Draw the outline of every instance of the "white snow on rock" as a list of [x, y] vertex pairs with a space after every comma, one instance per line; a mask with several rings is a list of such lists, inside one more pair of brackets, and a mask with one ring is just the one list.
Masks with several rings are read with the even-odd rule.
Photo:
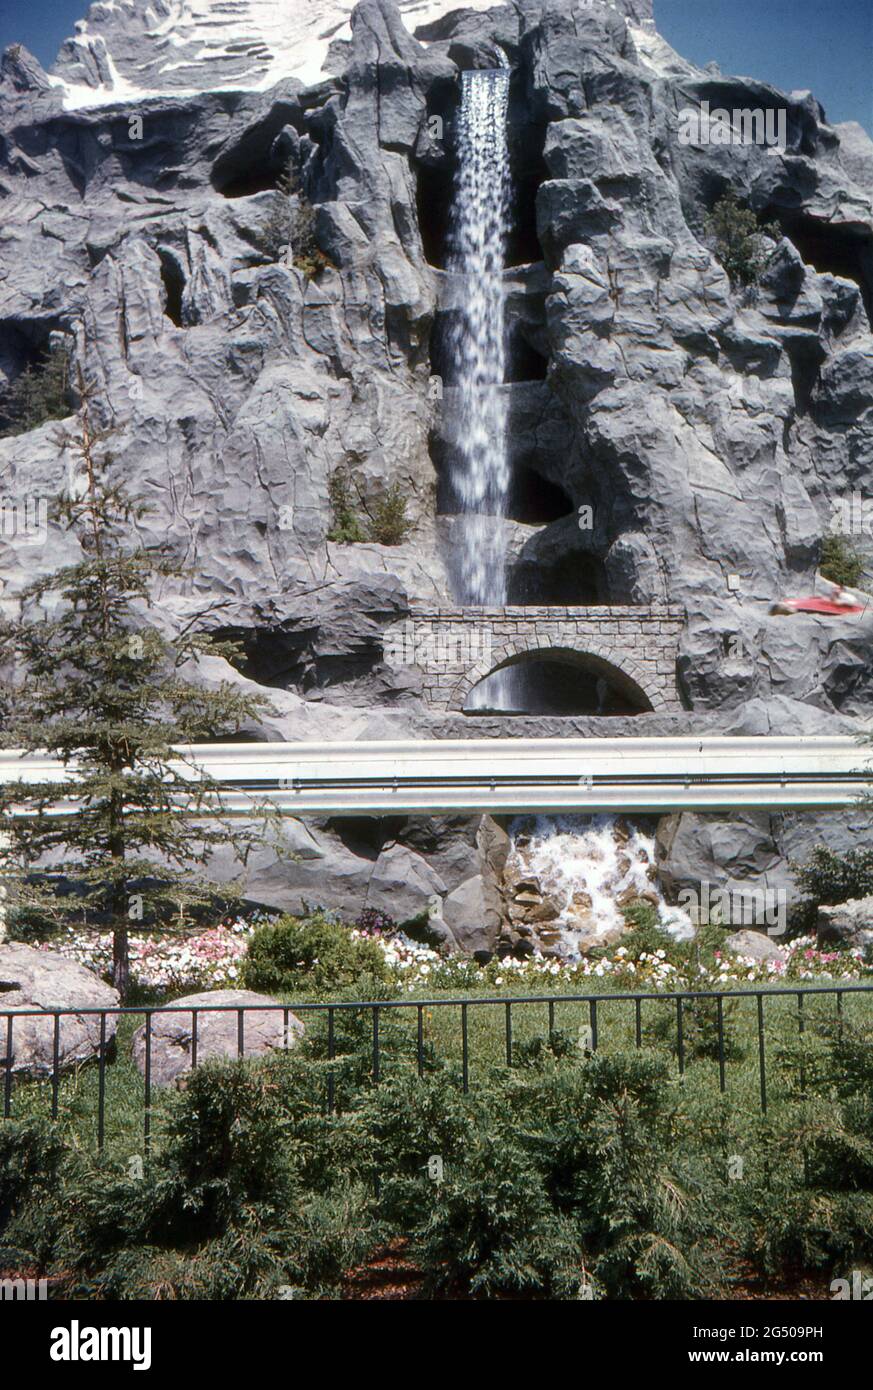
[[[351, 38], [350, 15], [358, 0], [99, 0], [76, 26], [76, 32], [61, 48], [52, 81], [64, 89], [64, 104], [68, 109], [169, 95], [184, 96], [207, 90], [266, 90], [283, 79], [294, 78], [309, 86], [322, 80], [330, 43]], [[401, 13], [409, 32], [459, 7], [486, 11], [497, 0], [434, 0], [398, 0]]]

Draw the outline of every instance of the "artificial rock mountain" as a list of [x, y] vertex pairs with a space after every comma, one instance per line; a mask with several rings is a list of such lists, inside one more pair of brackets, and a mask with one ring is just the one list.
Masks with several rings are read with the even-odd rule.
[[[811, 591], [836, 501], [867, 492], [873, 461], [873, 144], [858, 125], [832, 126], [810, 93], [787, 93], [687, 63], [658, 36], [649, 0], [528, 0], [462, 9], [381, 1], [266, 4], [261, 0], [125, 0], [98, 6], [49, 74], [20, 46], [5, 51], [0, 82], [0, 393], [61, 334], [85, 366], [115, 433], [115, 467], [151, 505], [142, 540], [167, 541], [189, 573], [160, 592], [161, 621], [232, 635], [246, 648], [245, 679], [270, 687], [276, 710], [252, 735], [297, 739], [552, 733], [843, 732], [869, 717], [873, 700], [873, 619], [769, 616], [774, 598]], [[603, 719], [437, 717], [422, 705], [419, 673], [385, 663], [383, 634], [418, 602], [447, 603], [457, 529], [444, 488], [455, 445], [446, 327], [463, 291], [443, 266], [454, 170], [451, 134], [461, 70], [511, 65], [510, 135], [517, 208], [507, 273], [510, 447], [516, 489], [508, 520], [509, 594], [520, 603], [675, 604], [687, 612], [677, 673], [686, 714]], [[266, 850], [249, 887], [256, 900], [297, 909], [306, 900], [355, 913], [365, 902], [412, 919], [437, 899], [445, 939], [487, 951], [501, 926], [499, 883], [506, 837], [490, 820], [288, 825], [294, 859], [278, 864]], [[669, 818], [659, 834], [662, 878], [672, 888], [734, 872], [747, 881], [774, 881], [813, 839], [845, 848], [868, 835], [863, 816], [760, 816]], [[780, 230], [757, 293], [736, 292], [703, 236], [705, 215], [728, 187]], [[399, 483], [413, 528], [401, 546], [332, 542], [328, 482], [341, 468], [370, 509]], [[288, 162], [296, 165], [327, 265], [316, 276], [265, 251], [262, 233]], [[786, 147], [680, 143], [680, 111], [704, 102], [715, 108], [785, 108]], [[0, 442], [0, 495], [54, 496], [68, 468], [52, 423]], [[21, 585], [73, 556], [69, 538], [53, 530], [42, 548], [0, 536], [3, 605], [14, 612]], [[576, 524], [581, 506], [593, 507], [593, 529]], [[216, 660], [202, 678], [226, 673]]]

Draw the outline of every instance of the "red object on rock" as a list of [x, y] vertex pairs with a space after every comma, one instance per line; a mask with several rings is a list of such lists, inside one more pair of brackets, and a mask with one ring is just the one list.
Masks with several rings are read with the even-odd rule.
[[847, 614], [864, 612], [866, 607], [855, 602], [849, 603], [842, 603], [814, 596], [784, 600], [778, 605], [779, 611], [807, 612], [838, 616]]

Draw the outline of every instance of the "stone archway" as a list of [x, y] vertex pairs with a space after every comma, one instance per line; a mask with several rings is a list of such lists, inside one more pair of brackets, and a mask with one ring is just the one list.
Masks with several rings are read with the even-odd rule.
[[391, 665], [416, 667], [422, 674], [422, 696], [430, 708], [461, 712], [472, 688], [496, 670], [524, 659], [541, 659], [547, 654], [561, 653], [560, 659], [596, 668], [619, 689], [623, 687], [643, 705], [656, 712], [680, 712], [682, 707], [675, 679], [679, 640], [684, 623], [684, 610], [664, 607], [517, 607], [457, 609], [417, 606], [406, 621], [385, 631], [385, 659]]
[[488, 663], [483, 662], [463, 677], [451, 692], [448, 709], [453, 712], [464, 712], [468, 698], [482, 681], [498, 672], [537, 662], [549, 662], [575, 667], [580, 673], [605, 680], [610, 686], [640, 708], [639, 712], [650, 712], [665, 706], [661, 689], [646, 690], [646, 673], [633, 661], [611, 649], [590, 647], [584, 650], [554, 646], [531, 646], [521, 642], [515, 651], [509, 650], [501, 661], [487, 669]]

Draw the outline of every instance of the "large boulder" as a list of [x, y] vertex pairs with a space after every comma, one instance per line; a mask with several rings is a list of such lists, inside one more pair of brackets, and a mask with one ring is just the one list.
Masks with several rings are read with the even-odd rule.
[[[149, 1052], [151, 1084], [159, 1087], [171, 1085], [193, 1066], [194, 1010], [201, 1010], [197, 1014], [197, 1064], [217, 1058], [257, 1057], [294, 1046], [305, 1030], [302, 1022], [271, 997], [244, 990], [217, 990], [186, 996], [163, 1007], [152, 1015]], [[133, 1036], [134, 1059], [141, 1074], [145, 1075], [147, 1054], [146, 1027], [144, 1023]], [[242, 1054], [239, 1045], [239, 1009], [244, 1009]], [[275, 1004], [275, 1011], [255, 1007]]]
[[771, 961], [784, 963], [787, 959], [787, 952], [762, 931], [744, 929], [731, 934], [724, 942], [725, 948], [734, 955], [759, 962]]
[[873, 895], [860, 899], [853, 899], [835, 906], [822, 906], [818, 909], [817, 922], [817, 940], [822, 945], [839, 944], [862, 949], [873, 946]]
[[[55, 1049], [55, 1023], [53, 1017], [14, 1016], [22, 1011], [37, 1009], [65, 1011], [59, 1014], [58, 1043], [58, 1070], [65, 1070], [91, 1060], [100, 1054], [101, 1014], [82, 1013], [78, 1010], [110, 1010], [119, 1007], [119, 994], [90, 970], [53, 952], [37, 950], [19, 943], [0, 944], [0, 1075], [9, 1064], [7, 1013], [12, 1016], [11, 1064], [13, 1073], [34, 1076], [48, 1076], [53, 1072]], [[106, 1042], [111, 1044], [116, 1034], [117, 1016], [106, 1014]]]

